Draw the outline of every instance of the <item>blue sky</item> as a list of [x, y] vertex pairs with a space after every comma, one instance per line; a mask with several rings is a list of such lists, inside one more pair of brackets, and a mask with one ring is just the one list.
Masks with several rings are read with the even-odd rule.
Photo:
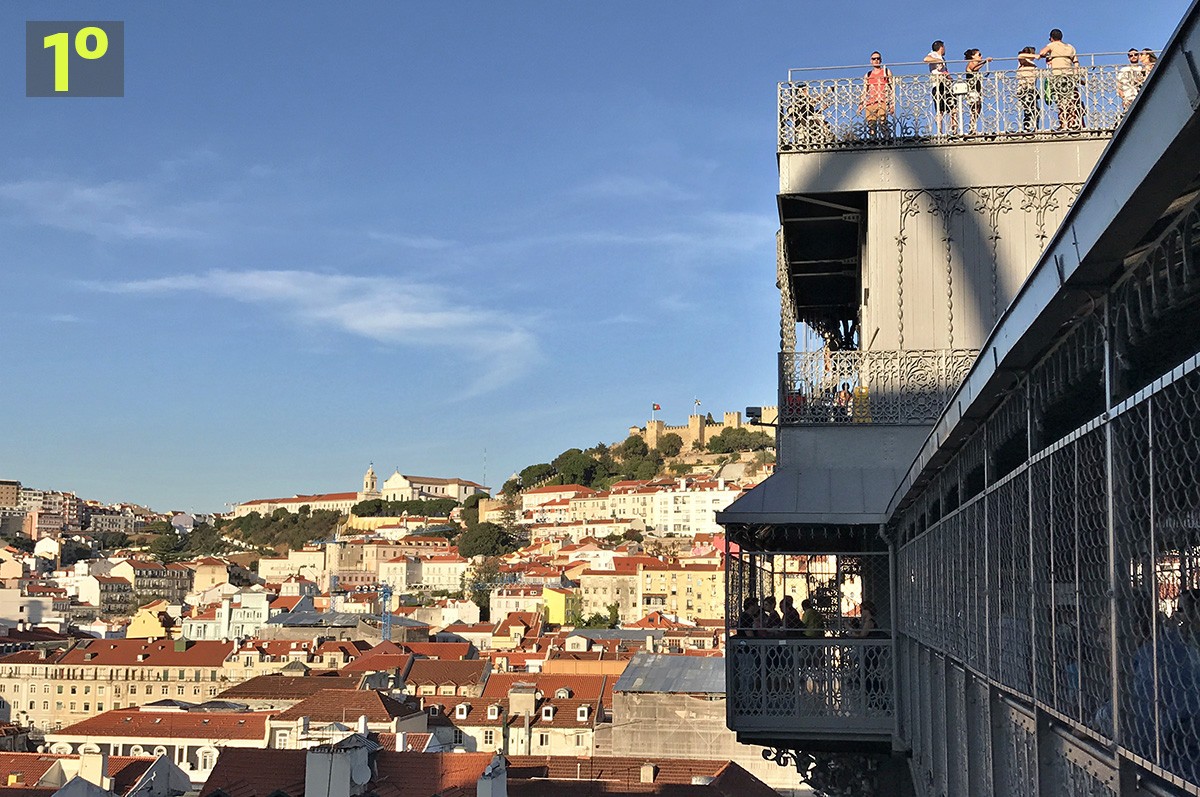
[[[714, 413], [774, 402], [779, 313], [774, 274], [775, 189], [774, 88], [789, 67], [863, 63], [876, 47], [892, 62], [920, 60], [932, 38], [942, 38], [953, 55], [971, 46], [1006, 56], [1058, 25], [1082, 53], [1163, 46], [1189, 4], [1164, 0], [1136, 7], [1118, 2], [970, 4], [432, 2], [5, 3], [0, 9], [0, 273], [5, 301], [0, 316], [0, 477], [96, 499], [210, 511], [254, 497], [355, 489], [364, 467], [500, 483], [513, 471], [569, 448], [619, 440], [659, 402], [668, 423], [683, 423], [696, 396]], [[33, 99], [24, 97], [25, 20], [118, 18], [126, 23], [124, 99]]]

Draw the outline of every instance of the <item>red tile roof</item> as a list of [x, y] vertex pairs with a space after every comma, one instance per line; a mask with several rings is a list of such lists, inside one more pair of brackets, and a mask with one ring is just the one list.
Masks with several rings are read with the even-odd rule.
[[354, 720], [361, 716], [366, 716], [369, 723], [390, 723], [395, 717], [407, 717], [421, 712], [420, 708], [413, 704], [401, 702], [374, 690], [330, 689], [316, 693], [278, 715], [278, 720], [294, 720], [308, 716], [312, 721], [324, 723]]
[[418, 685], [450, 685], [461, 686], [476, 685], [483, 682], [489, 669], [489, 661], [478, 659], [461, 661], [449, 660], [418, 659], [413, 662], [406, 678], [407, 683]]
[[[0, 785], [7, 784], [10, 775], [21, 774], [26, 788], [9, 790], [4, 788], [0, 792], [33, 796], [34, 792], [30, 788], [60, 760], [78, 760], [80, 756], [32, 753], [0, 752]], [[118, 794], [123, 794], [129, 790], [154, 762], [154, 757], [109, 756], [106, 774], [114, 779], [113, 791]]]
[[237, 701], [258, 700], [299, 701], [325, 690], [334, 689], [341, 690], [361, 688], [363, 676], [357, 673], [342, 675], [335, 670], [319, 673], [310, 672], [307, 676], [290, 676], [279, 674], [268, 674], [255, 677], [227, 689], [219, 695], [220, 699]]
[[298, 495], [288, 498], [257, 499], [245, 502], [242, 506], [249, 506], [267, 504], [277, 504], [294, 503], [298, 504], [322, 502], [356, 500], [358, 494], [354, 492], [344, 492], [342, 493]]
[[[460, 753], [454, 754], [380, 751], [375, 760], [376, 769], [368, 790], [379, 797], [474, 797], [478, 780], [494, 756], [490, 753]], [[277, 791], [290, 795], [303, 795], [306, 751], [266, 750], [228, 748], [222, 751], [215, 768], [199, 794], [208, 797], [219, 790], [232, 797], [267, 797]]]
[[273, 712], [203, 712], [139, 710], [135, 708], [114, 710], [89, 718], [52, 733], [53, 736], [105, 736], [129, 738], [196, 738], [216, 740], [239, 739], [266, 739], [266, 720]]

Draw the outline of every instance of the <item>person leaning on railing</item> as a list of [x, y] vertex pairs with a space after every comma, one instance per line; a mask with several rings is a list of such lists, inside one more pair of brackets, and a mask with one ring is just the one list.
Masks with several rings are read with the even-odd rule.
[[1031, 133], [1036, 130], [1038, 123], [1038, 93], [1039, 70], [1035, 63], [1036, 51], [1033, 46], [1027, 46], [1018, 53], [1017, 82], [1017, 100], [1021, 115], [1021, 128], [1023, 133]]
[[752, 596], [745, 599], [743, 605], [743, 609], [739, 615], [736, 627], [736, 636], [744, 638], [747, 637], [752, 637], [756, 635], [753, 629], [758, 625], [760, 614], [760, 608], [758, 599]]

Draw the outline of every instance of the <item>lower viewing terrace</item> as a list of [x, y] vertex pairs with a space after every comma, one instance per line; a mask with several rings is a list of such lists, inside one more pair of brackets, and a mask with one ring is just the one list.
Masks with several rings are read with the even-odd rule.
[[948, 60], [949, 75], [930, 74], [925, 63], [888, 64], [893, 73], [881, 93], [868, 89], [865, 78], [869, 66], [790, 70], [788, 80], [778, 85], [778, 149], [780, 153], [953, 142], [994, 142], [1002, 139], [1025, 140], [1041, 137], [1106, 137], [1112, 134], [1148, 76], [1144, 68], [1129, 64], [1126, 54], [1081, 54], [1079, 67], [1056, 72], [1045, 68], [1018, 69], [1014, 58], [1007, 58], [1008, 67], [968, 73], [963, 63]]

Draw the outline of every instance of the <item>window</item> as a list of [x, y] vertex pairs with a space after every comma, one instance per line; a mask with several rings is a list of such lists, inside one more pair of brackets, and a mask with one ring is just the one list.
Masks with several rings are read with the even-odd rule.
[[100, 695], [104, 695], [105, 693], [105, 686], [98, 686], [97, 689], [97, 694]]
[[455, 715], [456, 719], [466, 719], [468, 712], [468, 706], [465, 704], [458, 704], [455, 709]]
[[75, 712], [77, 709], [77, 704], [75, 701], [71, 701], [70, 704], [70, 711]]
[[484, 731], [483, 736], [484, 746], [490, 746], [494, 745], [495, 741], [495, 732], [489, 729]]
[[[43, 687], [43, 693], [47, 695], [50, 691], [50, 685], [48, 684], [44, 684]], [[58, 688], [61, 690], [61, 687]]]
[[588, 718], [589, 708], [586, 706], [579, 706], [577, 710], [577, 721], [586, 721]]
[[581, 734], [577, 734], [575, 737], [575, 746], [580, 747], [584, 746], [584, 736]]
[[453, 741], [454, 745], [458, 746], [463, 744], [464, 738], [463, 732], [459, 729], [455, 729], [453, 735]]
[[99, 713], [104, 711], [104, 704], [102, 703], [97, 703], [96, 705], [96, 709]]
[[90, 711], [90, 702], [84, 702], [83, 705], [83, 711], [86, 712]]
[[56, 685], [56, 694], [62, 695], [64, 691], [64, 687], [62, 685], [58, 685], [57, 687]]
[[544, 747], [549, 746], [549, 734], [545, 732], [538, 733], [538, 742], [539, 746]]
[[492, 705], [488, 707], [488, 719], [498, 719], [499, 715], [499, 705]]
[[130, 695], [136, 694], [137, 692], [137, 686], [133, 684], [132, 684], [128, 687], [128, 691]]
[[161, 687], [161, 694], [165, 696], [169, 694], [169, 687], [165, 685]]
[[554, 706], [543, 706], [542, 711], [542, 719], [548, 721], [553, 720], [554, 716]]
[[181, 685], [177, 687], [177, 695], [181, 696], [185, 694], [185, 687]]

